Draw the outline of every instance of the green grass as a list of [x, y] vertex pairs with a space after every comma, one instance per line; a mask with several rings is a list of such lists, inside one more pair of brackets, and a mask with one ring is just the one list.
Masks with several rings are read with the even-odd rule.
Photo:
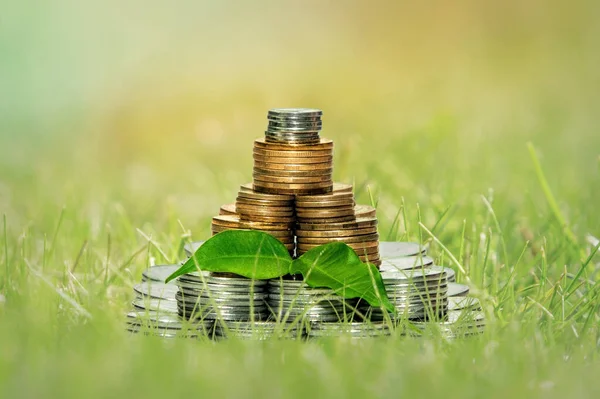
[[[531, 5], [496, 7], [478, 2], [435, 16], [424, 6], [386, 12], [354, 6], [341, 18], [336, 7], [322, 9], [326, 23], [316, 23], [311, 9], [286, 25], [290, 38], [272, 34], [270, 23], [286, 11], [269, 8], [274, 14], [264, 20], [250, 12], [237, 23], [251, 45], [246, 48], [235, 41], [230, 25], [204, 11], [127, 9], [120, 23], [106, 6], [96, 11], [63, 5], [52, 9], [52, 18], [14, 3], [0, 25], [0, 60], [8, 72], [0, 75], [0, 289], [0, 397], [179, 397], [188, 396], [245, 397], [400, 397], [599, 397], [600, 296], [600, 160], [598, 54], [597, 2], [578, 1], [565, 7], [554, 3], [542, 13]], [[334, 179], [355, 184], [358, 202], [377, 204], [383, 240], [427, 241], [437, 264], [451, 266], [482, 302], [489, 326], [482, 337], [447, 342], [434, 335], [419, 339], [398, 337], [352, 342], [346, 340], [247, 342], [164, 341], [125, 333], [123, 322], [133, 296], [132, 288], [148, 265], [182, 261], [184, 243], [209, 237], [210, 219], [223, 203], [233, 202], [239, 185], [250, 181], [252, 140], [263, 133], [267, 108], [294, 105], [324, 109], [324, 136], [336, 140]], [[299, 64], [297, 50], [315, 56]], [[208, 38], [223, 40], [207, 48]]]

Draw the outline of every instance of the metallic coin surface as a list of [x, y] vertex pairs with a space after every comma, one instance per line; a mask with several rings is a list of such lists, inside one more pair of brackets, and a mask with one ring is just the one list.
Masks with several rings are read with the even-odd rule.
[[177, 287], [173, 285], [149, 281], [142, 283], [134, 285], [134, 291], [143, 297], [146, 297], [171, 301], [175, 301], [175, 295], [177, 291]]
[[153, 298], [135, 298], [132, 302], [133, 307], [137, 310], [154, 311], [161, 313], [177, 313], [177, 309], [176, 302], [172, 301]]
[[380, 242], [380, 251], [382, 258], [387, 258], [409, 256], [414, 256], [420, 254], [426, 254], [427, 248], [422, 246], [417, 243], [407, 242]]
[[[179, 263], [174, 265], [160, 265], [152, 266], [147, 269], [142, 273], [143, 281], [163, 282], [172, 274], [182, 266]], [[173, 280], [168, 284], [173, 284], [176, 282]]]
[[429, 257], [425, 256], [412, 256], [408, 257], [390, 257], [383, 259], [380, 271], [406, 270], [419, 268], [433, 265], [433, 259]]
[[451, 297], [463, 297], [468, 295], [469, 293], [469, 288], [467, 285], [455, 283], [449, 283], [448, 296]]

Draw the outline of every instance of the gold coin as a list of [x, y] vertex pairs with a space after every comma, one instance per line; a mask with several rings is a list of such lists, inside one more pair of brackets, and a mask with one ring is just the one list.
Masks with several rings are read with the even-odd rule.
[[366, 205], [357, 205], [354, 209], [356, 217], [367, 218], [371, 218], [376, 217], [376, 209], [373, 207]]
[[314, 224], [327, 225], [343, 223], [355, 221], [356, 219], [354, 215], [349, 216], [344, 216], [328, 218], [303, 218], [297, 217], [297, 223], [302, 224]]
[[253, 192], [252, 183], [247, 183], [240, 186], [240, 191], [245, 192]]
[[354, 229], [359, 229], [377, 226], [377, 218], [361, 218], [354, 221], [339, 223], [318, 224], [304, 223], [298, 223], [297, 230], [331, 230]]
[[267, 157], [286, 158], [290, 157], [293, 158], [303, 158], [324, 157], [328, 157], [333, 156], [333, 148], [306, 151], [288, 150], [267, 150], [255, 147], [253, 150], [253, 154], [259, 155]]
[[332, 208], [296, 208], [296, 213], [299, 218], [314, 219], [323, 218], [323, 219], [339, 217], [348, 216], [354, 216], [354, 207], [345, 206], [344, 207]]
[[289, 229], [288, 224], [284, 223], [275, 223], [255, 222], [244, 220], [245, 221], [240, 220], [239, 216], [227, 215], [222, 215], [220, 216], [215, 216], [212, 221], [213, 225], [224, 227], [231, 227], [243, 229], [265, 230], [285, 230]]
[[[370, 247], [372, 248], [352, 248], [358, 256], [371, 256], [378, 255], [378, 248], [374, 248]], [[298, 244], [296, 248], [301, 251], [308, 251], [312, 249], [316, 248], [320, 245], [302, 245]]]
[[326, 169], [295, 170], [275, 169], [266, 169], [255, 167], [253, 169], [253, 173], [257, 174], [268, 175], [272, 175], [288, 177], [303, 177], [326, 176], [331, 176], [333, 170], [332, 168]]
[[277, 207], [254, 206], [237, 203], [236, 206], [236, 212], [242, 214], [261, 214], [267, 216], [272, 216], [293, 217], [295, 214], [293, 208]]
[[330, 186], [332, 183], [332, 178], [331, 174], [324, 175], [320, 176], [298, 177], [288, 177], [284, 176], [254, 173], [253, 176], [254, 182], [258, 181], [278, 184], [282, 183], [289, 184], [301, 184], [326, 183]]
[[263, 192], [267, 193], [280, 194], [311, 194], [322, 193], [326, 192], [332, 188], [303, 189], [294, 189], [272, 188], [260, 188]]
[[315, 164], [330, 163], [330, 168], [334, 166], [332, 166], [333, 158], [332, 156], [314, 157], [282, 157], [266, 156], [258, 154], [253, 154], [253, 159], [258, 162], [266, 163], [285, 164]]
[[349, 184], [339, 183], [340, 182], [335, 182], [333, 188], [333, 192], [336, 193], [348, 192], [352, 193], [353, 191], [353, 186]]
[[294, 216], [268, 216], [264, 214], [248, 214], [240, 213], [240, 221], [244, 222], [245, 221], [254, 222], [275, 223], [279, 224], [284, 223], [292, 228], [293, 228], [294, 224], [296, 220]]
[[379, 234], [375, 233], [375, 234], [360, 235], [356, 236], [344, 237], [328, 237], [324, 238], [304, 237], [297, 237], [298, 244], [316, 244], [320, 245], [331, 242], [338, 242], [353, 243], [375, 241], [379, 241]]
[[[339, 201], [328, 201], [296, 202], [296, 209], [300, 210], [311, 211], [317, 211], [321, 209], [326, 209], [345, 208], [349, 207], [354, 208], [355, 206], [355, 202], [352, 197]], [[300, 196], [296, 197], [300, 199]]]
[[354, 197], [353, 193], [341, 192], [333, 192], [323, 195], [300, 195], [296, 197], [296, 202], [297, 206], [305, 206], [305, 204], [309, 204], [314, 203], [324, 204], [329, 202], [333, 203], [343, 201], [354, 201]]
[[236, 201], [236, 205], [241, 205], [245, 206], [256, 207], [275, 208], [282, 211], [287, 211], [294, 212], [295, 208], [293, 205], [293, 202], [286, 201], [286, 202], [275, 201], [263, 200], [255, 200], [237, 196]]
[[287, 204], [293, 204], [294, 198], [296, 198], [292, 195], [270, 194], [266, 193], [256, 192], [253, 187], [252, 191], [240, 191], [238, 194], [238, 198], [245, 198], [251, 200], [261, 200], [268, 201], [279, 202]]
[[221, 207], [219, 213], [221, 215], [237, 215], [236, 209], [236, 205], [234, 204], [226, 204], [222, 206]]
[[367, 227], [369, 228], [351, 229], [353, 228], [343, 229], [320, 230], [303, 230], [296, 228], [295, 232], [300, 241], [303, 237], [312, 238], [318, 238], [341, 237], [350, 237], [368, 235], [377, 233], [377, 227]]
[[298, 164], [282, 163], [278, 163], [262, 162], [255, 160], [254, 163], [254, 168], [262, 169], [267, 170], [278, 170], [291, 172], [298, 171], [296, 172], [309, 171], [323, 171], [328, 170], [328, 171], [333, 169], [333, 164], [330, 162], [322, 163]]
[[300, 183], [296, 184], [288, 183], [282, 183], [266, 182], [261, 180], [255, 179], [254, 182], [254, 186], [256, 191], [260, 191], [265, 188], [278, 189], [291, 190], [292, 193], [295, 190], [306, 190], [327, 189], [331, 190], [331, 181], [322, 182], [314, 183]]
[[259, 148], [273, 150], [312, 150], [313, 148], [324, 149], [331, 149], [334, 145], [333, 141], [329, 139], [321, 138], [318, 143], [314, 144], [288, 144], [268, 142], [265, 138], [260, 138], [255, 140], [254, 144], [255, 148]]
[[290, 230], [270, 230], [252, 229], [244, 228], [226, 227], [211, 225], [211, 232], [214, 234], [221, 232], [230, 230], [261, 231], [266, 233], [280, 240], [285, 240], [289, 242], [293, 241], [293, 232]]

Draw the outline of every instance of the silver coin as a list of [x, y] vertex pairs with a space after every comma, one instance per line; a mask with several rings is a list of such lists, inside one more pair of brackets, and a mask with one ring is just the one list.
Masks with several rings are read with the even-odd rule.
[[471, 310], [482, 310], [480, 301], [477, 298], [465, 296], [463, 297], [448, 297], [448, 310], [464, 310], [466, 309]]
[[258, 287], [262, 287], [267, 284], [267, 280], [257, 280], [241, 277], [223, 277], [215, 275], [212, 273], [207, 274], [203, 272], [202, 277], [198, 274], [191, 273], [183, 275], [178, 279], [183, 282], [189, 284], [195, 284], [202, 285], [205, 283], [245, 287], [249, 290], [251, 286]]
[[291, 128], [309, 130], [309, 131], [320, 130], [322, 126], [322, 121], [288, 120], [269, 120], [268, 129], [274, 128], [279, 129]]
[[162, 313], [177, 313], [177, 307], [176, 302], [168, 300], [157, 299], [151, 298], [140, 298], [138, 297], [132, 301], [132, 305], [138, 310], [156, 311]]
[[455, 283], [448, 283], [448, 297], [462, 297], [467, 296], [469, 292], [469, 288], [467, 285]]
[[391, 283], [412, 282], [414, 283], [419, 282], [446, 281], [445, 273], [440, 270], [434, 270], [428, 268], [424, 269], [396, 270], [393, 271], [387, 270], [380, 273], [384, 283]]
[[190, 257], [206, 242], [204, 241], [195, 241], [197, 242], [187, 243], [184, 246], [184, 251], [188, 257]]
[[456, 274], [454, 270], [452, 268], [443, 266], [437, 266], [433, 265], [435, 266], [429, 266], [427, 267], [433, 270], [438, 270], [442, 271], [446, 273], [447, 281], [450, 282], [455, 282], [456, 280]]
[[184, 280], [178, 280], [175, 285], [184, 290], [190, 291], [198, 293], [204, 292], [219, 293], [221, 292], [226, 293], [249, 293], [253, 291], [255, 293], [261, 293], [267, 291], [262, 287], [255, 287], [252, 291], [252, 287], [244, 286], [235, 286], [223, 284], [208, 283], [204, 284], [192, 283], [188, 283]]
[[143, 283], [134, 285], [134, 291], [141, 296], [171, 301], [175, 301], [175, 295], [178, 290], [176, 286], [168, 284], [153, 282], [147, 282]]
[[425, 255], [427, 251], [427, 247], [421, 245], [417, 243], [407, 242], [388, 242], [382, 241], [379, 245], [379, 251], [381, 259], [400, 257], [415, 256], [420, 254]]
[[173, 329], [153, 328], [149, 328], [141, 326], [130, 325], [125, 329], [129, 332], [142, 334], [148, 336], [153, 336], [163, 338], [173, 339], [178, 338], [199, 338], [200, 335], [194, 330], [177, 330]]
[[273, 313], [278, 320], [284, 320], [288, 322], [293, 322], [298, 320], [306, 322], [333, 322], [342, 321], [344, 317], [340, 315], [333, 313], [312, 313], [283, 312], [279, 313]]
[[382, 262], [379, 268], [380, 271], [386, 271], [403, 270], [416, 269], [424, 267], [428, 267], [433, 264], [433, 259], [429, 257], [425, 256], [411, 256], [409, 257], [390, 257], [382, 260]]
[[461, 323], [470, 324], [481, 325], [485, 324], [485, 316], [483, 312], [479, 311], [463, 310], [465, 311], [449, 311], [447, 315], [447, 321], [440, 323], [445, 325], [452, 324]]
[[161, 328], [179, 329], [183, 329], [182, 319], [175, 314], [171, 313], [162, 313], [154, 311], [133, 311], [126, 314], [128, 324]]
[[241, 292], [215, 291], [193, 291], [182, 289], [180, 289], [180, 297], [185, 298], [195, 298], [209, 300], [213, 299], [218, 301], [219, 300], [241, 301], [260, 300], [265, 300], [268, 296], [268, 294], [263, 292], [255, 293], [250, 294], [249, 292], [239, 293]]
[[301, 117], [305, 118], [312, 117], [321, 117], [323, 114], [322, 110], [309, 108], [276, 108], [268, 111], [268, 117], [287, 117], [285, 118]]
[[[147, 281], [160, 282], [164, 282], [167, 278], [182, 266], [178, 264], [176, 265], [159, 265], [150, 267], [142, 273], [143, 280]], [[175, 282], [173, 279], [169, 284], [174, 284]]]

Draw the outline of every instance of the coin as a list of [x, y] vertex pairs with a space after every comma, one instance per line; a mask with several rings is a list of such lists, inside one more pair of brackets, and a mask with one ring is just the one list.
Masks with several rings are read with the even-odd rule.
[[228, 204], [221, 206], [219, 214], [222, 215], [237, 215], [236, 209], [236, 205], [234, 204]]
[[358, 218], [372, 218], [376, 217], [376, 209], [370, 206], [364, 205], [357, 205], [354, 209], [355, 216]]
[[[172, 274], [181, 267], [180, 263], [175, 265], [160, 265], [152, 266], [145, 270], [142, 274], [142, 282], [148, 281], [159, 282], [163, 282]], [[169, 284], [174, 284], [175, 282], [173, 281]]]
[[176, 302], [173, 301], [146, 297], [147, 298], [138, 298], [133, 299], [132, 304], [135, 309], [141, 310], [152, 311], [156, 311], [162, 313], [177, 313], [177, 309]]
[[276, 108], [268, 111], [268, 117], [284, 117], [288, 118], [299, 117], [305, 118], [312, 117], [321, 117], [323, 113], [320, 109], [306, 108]]
[[382, 258], [387, 258], [407, 256], [414, 256], [420, 254], [426, 254], [427, 248], [416, 243], [408, 242], [380, 242], [380, 251]]
[[428, 266], [429, 268], [437, 270], [443, 270], [446, 274], [448, 282], [455, 282], [456, 280], [455, 272], [452, 268], [448, 267], [436, 266], [431, 265], [433, 266]]
[[333, 157], [333, 148], [318, 149], [314, 149], [306, 151], [296, 150], [273, 150], [258, 148], [255, 147], [252, 154], [264, 157], [285, 158], [314, 158]]
[[253, 172], [254, 174], [259, 175], [265, 175], [285, 177], [289, 178], [304, 177], [329, 176], [331, 176], [332, 168], [322, 169], [298, 170], [290, 170], [283, 168], [281, 170], [273, 169], [263, 169], [255, 166]]
[[238, 198], [245, 198], [250, 200], [265, 201], [270, 201], [284, 204], [285, 205], [292, 205], [294, 200], [294, 195], [269, 194], [255, 192], [253, 188], [251, 188], [250, 191], [243, 191], [243, 190], [238, 193]]
[[377, 234], [377, 229], [376, 225], [371, 227], [354, 229], [355, 228], [344, 228], [340, 229], [333, 228], [330, 230], [296, 230], [296, 234], [300, 240], [305, 237], [310, 238], [340, 238], [339, 242], [344, 240], [341, 239], [347, 237], [352, 237], [364, 235]]
[[350, 216], [354, 217], [354, 208], [350, 206], [350, 207], [344, 205], [339, 207], [331, 208], [296, 208], [296, 213], [299, 218], [312, 219], [322, 219], [333, 218], [337, 217]]
[[298, 230], [328, 230], [351, 229], [359, 229], [377, 226], [377, 218], [357, 218], [355, 221], [339, 223], [333, 223], [325, 225], [321, 224], [305, 223], [299, 223], [297, 227]]
[[468, 309], [473, 310], [477, 310], [481, 311], [482, 309], [480, 301], [477, 298], [465, 296], [463, 297], [448, 297], [448, 310], [463, 310]]
[[222, 215], [213, 217], [212, 224], [216, 226], [244, 229], [269, 230], [284, 230], [289, 229], [289, 225], [286, 223], [267, 223], [263, 222], [243, 221], [237, 216], [229, 215]]
[[449, 297], [464, 297], [468, 295], [469, 293], [469, 288], [467, 285], [454, 283], [448, 283], [449, 287], [448, 294]]
[[332, 185], [331, 173], [321, 175], [309, 176], [284, 176], [277, 174], [267, 174], [253, 173], [254, 184], [271, 183], [284, 186], [305, 184], [308, 185], [321, 185], [325, 184], [331, 187]]
[[[350, 204], [354, 205], [354, 196], [352, 192], [338, 192], [332, 191], [332, 193], [316, 195], [298, 195], [296, 198], [296, 205], [302, 207], [308, 206], [309, 207], [314, 206], [315, 203], [321, 205], [330, 204], [334, 204], [340, 202], [350, 205]], [[335, 185], [334, 182], [332, 189], [334, 189]], [[336, 206], [334, 205], [328, 205], [331, 206]]]
[[143, 297], [147, 297], [171, 301], [175, 301], [175, 294], [178, 288], [173, 285], [149, 281], [144, 283], [134, 285], [134, 291]]
[[[261, 163], [282, 164], [320, 164], [327, 163], [331, 164], [333, 160], [333, 156], [329, 155], [316, 157], [305, 157], [279, 156], [280, 157], [263, 155], [261, 154], [253, 153], [253, 157], [254, 161]], [[332, 165], [329, 166], [331, 169]]]
[[328, 173], [333, 169], [333, 165], [330, 161], [321, 163], [301, 163], [303, 164], [285, 163], [264, 162], [256, 160], [254, 162], [254, 169], [262, 169], [270, 171], [275, 171], [279, 170], [283, 171], [292, 172], [296, 171], [299, 172], [319, 172]]
[[255, 140], [254, 145], [255, 148], [259, 148], [279, 150], [286, 150], [290, 149], [297, 150], [309, 150], [315, 147], [326, 149], [333, 148], [334, 144], [332, 140], [323, 138], [321, 138], [317, 144], [306, 145], [302, 144], [297, 145], [291, 144], [279, 144], [267, 142], [265, 138], [260, 138]]
[[425, 256], [414, 256], [410, 257], [392, 257], [384, 259], [381, 266], [380, 271], [392, 270], [402, 270], [413, 269], [433, 265], [433, 259], [429, 257]]
[[331, 242], [343, 242], [347, 244], [354, 243], [378, 241], [379, 235], [376, 233], [373, 234], [361, 235], [346, 237], [327, 237], [323, 238], [305, 237], [297, 237], [299, 243], [321, 245]]

